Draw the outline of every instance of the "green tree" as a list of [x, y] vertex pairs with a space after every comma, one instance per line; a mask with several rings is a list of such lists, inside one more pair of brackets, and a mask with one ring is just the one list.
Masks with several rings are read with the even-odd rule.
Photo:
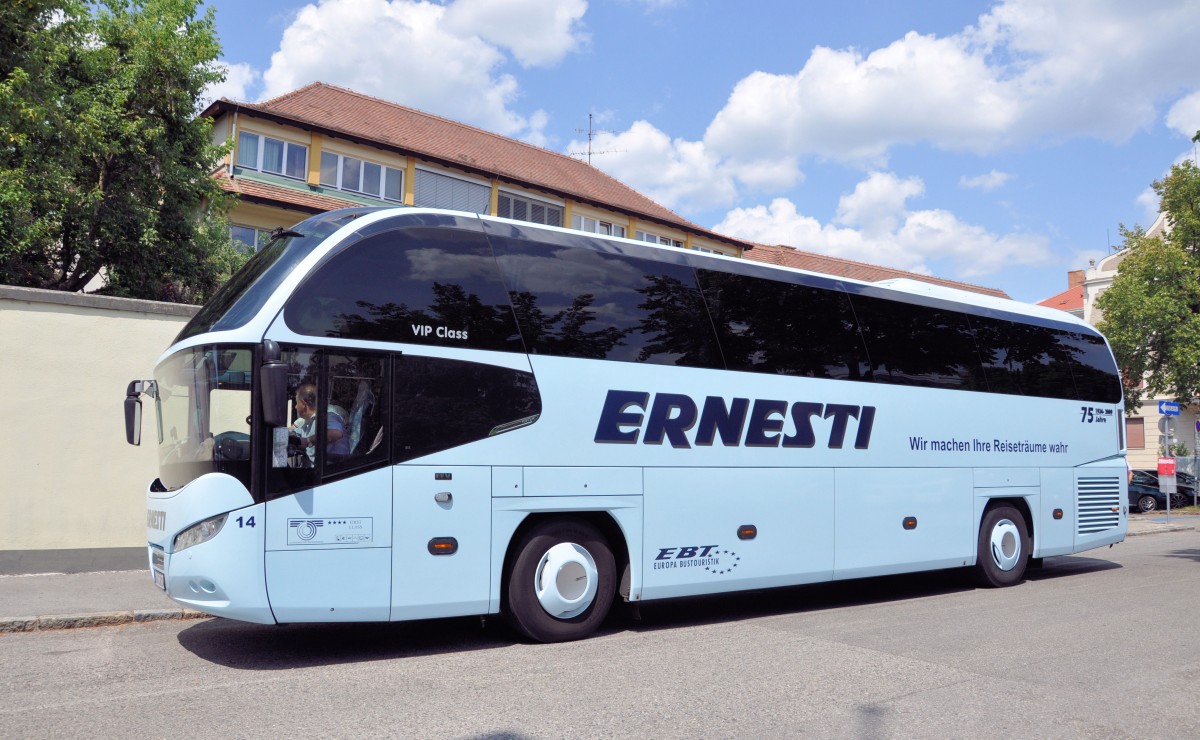
[[203, 88], [222, 79], [212, 9], [198, 16], [200, 0], [107, 0], [92, 4], [71, 0], [10, 0], [0, 12], [0, 283], [77, 292], [98, 274], [104, 274], [107, 294], [174, 301], [202, 301], [244, 260], [230, 243], [225, 213], [229, 204], [211, 174], [224, 150], [212, 144], [210, 122], [196, 116]]
[[[1169, 395], [1186, 404], [1200, 394], [1200, 170], [1192, 161], [1173, 166], [1166, 178], [1153, 184], [1169, 227], [1163, 237], [1147, 237], [1142, 228], [1126, 229], [1122, 224], [1121, 233], [1127, 253], [1110, 288], [1097, 299], [1097, 306], [1104, 314], [1099, 326], [1108, 338], [1119, 366], [1126, 377], [1126, 411], [1133, 414], [1145, 396]], [[1145, 378], [1145, 388], [1132, 381]]]

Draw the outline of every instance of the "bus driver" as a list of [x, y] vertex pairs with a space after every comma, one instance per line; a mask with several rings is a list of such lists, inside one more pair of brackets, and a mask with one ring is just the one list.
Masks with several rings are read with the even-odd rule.
[[[304, 463], [304, 467], [312, 467], [315, 461], [317, 401], [317, 390], [315, 385], [309, 383], [300, 386], [297, 390], [294, 404], [297, 416], [291, 431], [293, 442], [307, 453], [308, 460]], [[337, 460], [346, 457], [349, 453], [349, 441], [346, 435], [344, 421], [331, 407], [326, 415], [326, 447], [331, 459]]]

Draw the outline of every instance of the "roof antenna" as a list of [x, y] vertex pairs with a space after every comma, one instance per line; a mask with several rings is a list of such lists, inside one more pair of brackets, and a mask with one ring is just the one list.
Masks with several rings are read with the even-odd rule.
[[613, 150], [593, 151], [592, 146], [592, 141], [597, 134], [604, 133], [614, 133], [607, 130], [593, 128], [593, 113], [588, 113], [589, 124], [587, 130], [576, 128], [576, 133], [586, 133], [588, 138], [588, 147], [586, 152], [570, 152], [570, 156], [587, 156], [587, 163], [591, 166], [591, 159], [593, 154], [602, 154], [623, 152], [626, 150]]

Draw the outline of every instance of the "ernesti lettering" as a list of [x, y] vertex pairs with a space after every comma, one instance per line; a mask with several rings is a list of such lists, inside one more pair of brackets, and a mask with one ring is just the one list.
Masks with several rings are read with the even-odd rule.
[[700, 404], [686, 394], [620, 390], [609, 390], [601, 412], [594, 439], [598, 443], [659, 445], [665, 442], [676, 448], [707, 447], [719, 443], [725, 446], [811, 448], [822, 442], [829, 449], [843, 449], [853, 419], [855, 423], [853, 443], [855, 449], [868, 449], [876, 410], [873, 406], [766, 399], [707, 397]]

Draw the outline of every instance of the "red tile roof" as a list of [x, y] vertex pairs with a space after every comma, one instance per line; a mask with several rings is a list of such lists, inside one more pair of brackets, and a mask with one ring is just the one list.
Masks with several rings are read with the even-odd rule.
[[213, 103], [202, 115], [214, 117], [220, 113], [238, 111], [255, 114], [377, 147], [382, 146], [442, 164], [578, 200], [697, 233], [741, 248], [746, 242], [702, 228], [587, 163], [568, 156], [444, 118], [318, 81], [260, 104], [239, 103], [225, 99]]
[[1056, 309], [1064, 311], [1082, 311], [1084, 308], [1084, 290], [1082, 285], [1076, 285], [1052, 297], [1039, 302], [1037, 305]]
[[744, 256], [748, 259], [829, 275], [833, 275], [866, 282], [872, 282], [900, 278], [905, 278], [1001, 298], [1010, 298], [1004, 291], [963, 282], [933, 277], [891, 268], [808, 252], [782, 245], [755, 244], [751, 249], [745, 251]]

